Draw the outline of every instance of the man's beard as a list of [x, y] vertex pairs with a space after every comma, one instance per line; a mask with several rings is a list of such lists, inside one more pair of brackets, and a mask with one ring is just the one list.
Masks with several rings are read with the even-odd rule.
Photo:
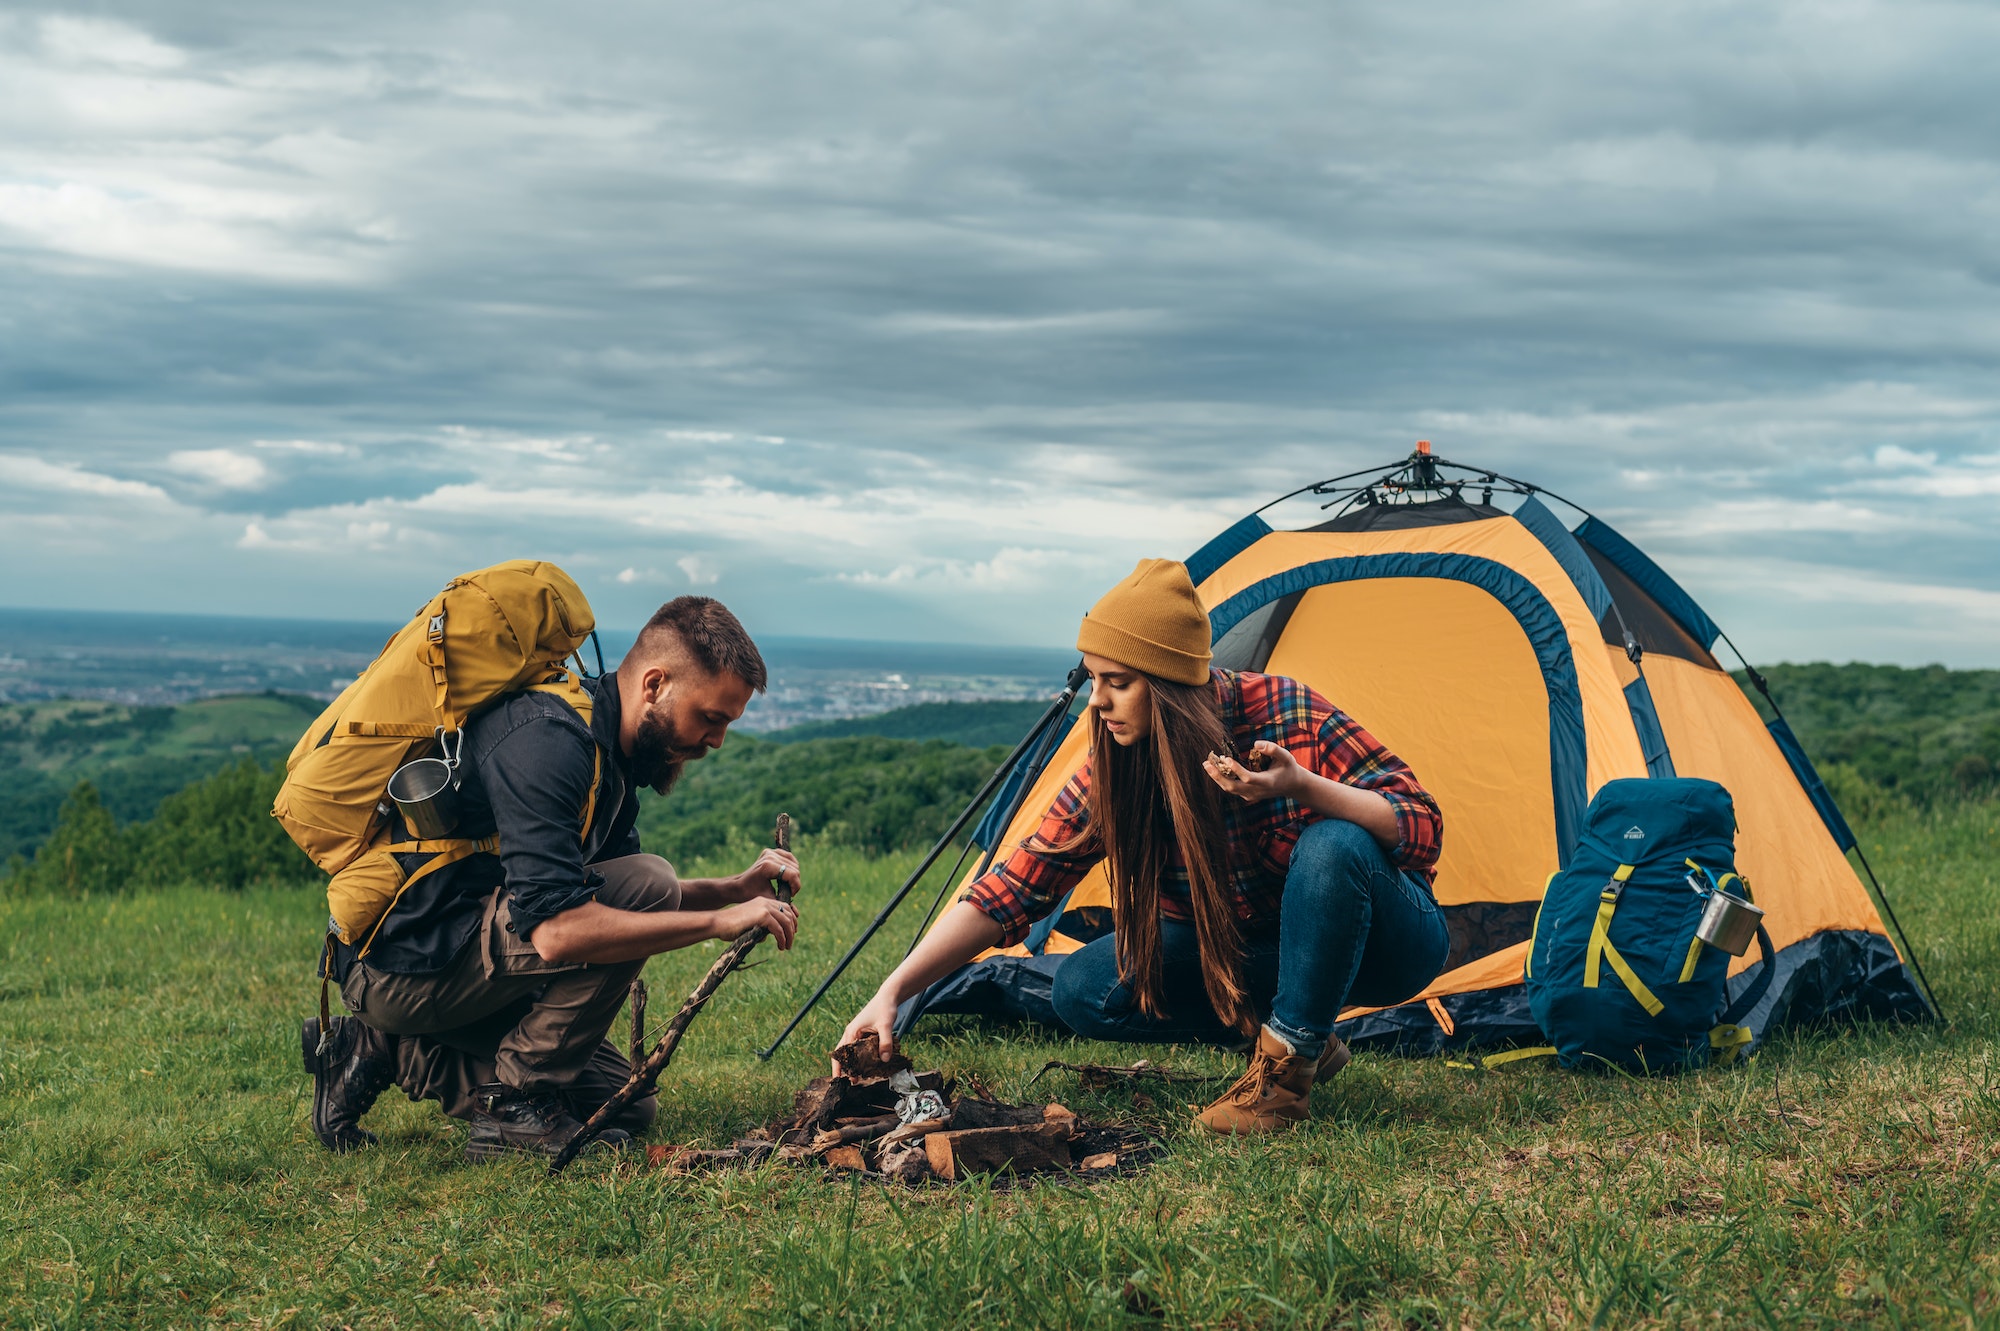
[[671, 722], [657, 706], [646, 710], [640, 719], [633, 743], [630, 761], [633, 780], [639, 785], [650, 787], [661, 796], [667, 795], [678, 781], [687, 762], [703, 756], [704, 751], [697, 746], [691, 753], [681, 744]]

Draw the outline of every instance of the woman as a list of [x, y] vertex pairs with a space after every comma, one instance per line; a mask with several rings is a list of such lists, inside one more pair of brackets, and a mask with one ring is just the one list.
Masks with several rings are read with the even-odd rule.
[[1092, 676], [1090, 759], [1063, 789], [1037, 829], [1008, 859], [974, 882], [847, 1027], [843, 1041], [871, 1032], [888, 1048], [898, 1006], [987, 948], [1017, 943], [1100, 860], [1107, 864], [1117, 928], [1066, 958], [1053, 983], [1056, 1012], [1077, 1033], [1101, 1039], [1252, 1044], [1248, 1070], [1200, 1119], [1220, 1132], [1272, 1132], [1305, 1118], [1311, 1085], [1345, 1066], [1349, 1051], [1331, 1032], [1344, 1005], [1391, 1006], [1419, 993], [1441, 970], [1447, 950], [1446, 927], [1429, 888], [1443, 835], [1441, 812], [1407, 767], [1318, 694], [1289, 678], [1210, 669], [1210, 626], [1184, 565], [1149, 559], [1096, 604], [1083, 621], [1077, 642]]

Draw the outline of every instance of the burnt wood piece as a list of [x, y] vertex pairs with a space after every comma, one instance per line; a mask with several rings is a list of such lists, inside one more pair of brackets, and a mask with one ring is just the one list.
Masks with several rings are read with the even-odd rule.
[[951, 1124], [948, 1117], [897, 1126], [877, 1142], [878, 1149], [885, 1149], [914, 1141], [932, 1133], [949, 1130]]
[[893, 1076], [896, 1072], [910, 1069], [912, 1065], [908, 1058], [899, 1053], [884, 1059], [874, 1034], [870, 1033], [858, 1039], [835, 1049], [832, 1056], [835, 1063], [848, 1077], [857, 1082]]
[[976, 1174], [1011, 1172], [1025, 1174], [1067, 1168], [1070, 1163], [1067, 1127], [1055, 1123], [935, 1132], [923, 1138], [927, 1162], [936, 1176], [954, 1182]]
[[[654, 1083], [667, 1066], [692, 1021], [732, 971], [769, 934], [759, 925], [739, 936], [725, 953], [714, 963], [667, 1026], [659, 1044], [633, 1072], [631, 1077], [580, 1127], [551, 1162], [549, 1174], [560, 1173], [592, 1141], [615, 1116]], [[778, 849], [790, 849], [791, 823], [788, 814], [777, 815], [775, 837]], [[773, 881], [773, 890], [780, 901], [790, 901], [790, 890], [782, 878]]]
[[749, 1153], [733, 1149], [699, 1150], [680, 1146], [653, 1144], [646, 1148], [647, 1161], [650, 1166], [676, 1173], [691, 1173], [748, 1166], [756, 1162]]
[[827, 1151], [823, 1157], [824, 1163], [831, 1168], [844, 1171], [866, 1171], [867, 1167], [861, 1146], [855, 1145], [841, 1145]]
[[1041, 1106], [1018, 1106], [995, 1101], [961, 1097], [951, 1108], [951, 1127], [956, 1130], [967, 1130], [1040, 1124], [1046, 1119]]
[[848, 1095], [850, 1084], [847, 1077], [815, 1077], [795, 1098], [792, 1115], [786, 1126], [817, 1131], [834, 1118]]
[[827, 1151], [846, 1146], [871, 1141], [885, 1135], [899, 1126], [900, 1120], [893, 1114], [883, 1116], [821, 1131], [811, 1142], [813, 1149]]

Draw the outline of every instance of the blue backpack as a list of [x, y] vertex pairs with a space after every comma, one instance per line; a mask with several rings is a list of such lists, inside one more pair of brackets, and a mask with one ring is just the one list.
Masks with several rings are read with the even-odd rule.
[[1760, 923], [1756, 932], [1763, 962], [1748, 990], [1732, 1005], [1726, 996], [1729, 954], [1698, 939], [1695, 929], [1716, 890], [1749, 899], [1749, 886], [1734, 870], [1735, 817], [1730, 793], [1717, 783], [1688, 777], [1611, 780], [1590, 801], [1582, 835], [1568, 866], [1550, 878], [1535, 924], [1525, 969], [1530, 1009], [1564, 1067], [1613, 1065], [1640, 1074], [1691, 1070], [1715, 1061], [1731, 1063], [1755, 1036], [1739, 1022], [1769, 988], [1774, 950]]

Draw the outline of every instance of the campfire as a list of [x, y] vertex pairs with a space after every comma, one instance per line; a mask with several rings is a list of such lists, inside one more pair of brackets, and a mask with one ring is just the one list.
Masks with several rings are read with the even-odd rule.
[[976, 1175], [1020, 1177], [1063, 1173], [1088, 1179], [1124, 1173], [1155, 1158], [1161, 1147], [1137, 1128], [1090, 1123], [1058, 1103], [1016, 1105], [998, 1101], [975, 1077], [953, 1078], [936, 1071], [917, 1071], [901, 1053], [885, 1059], [872, 1036], [838, 1048], [833, 1055], [840, 1074], [815, 1078], [798, 1093], [791, 1113], [718, 1151], [659, 1145], [648, 1147], [649, 1164], [679, 1172], [754, 1166], [774, 1159], [786, 1165], [819, 1167], [833, 1174], [858, 1173], [905, 1183], [954, 1182]]

